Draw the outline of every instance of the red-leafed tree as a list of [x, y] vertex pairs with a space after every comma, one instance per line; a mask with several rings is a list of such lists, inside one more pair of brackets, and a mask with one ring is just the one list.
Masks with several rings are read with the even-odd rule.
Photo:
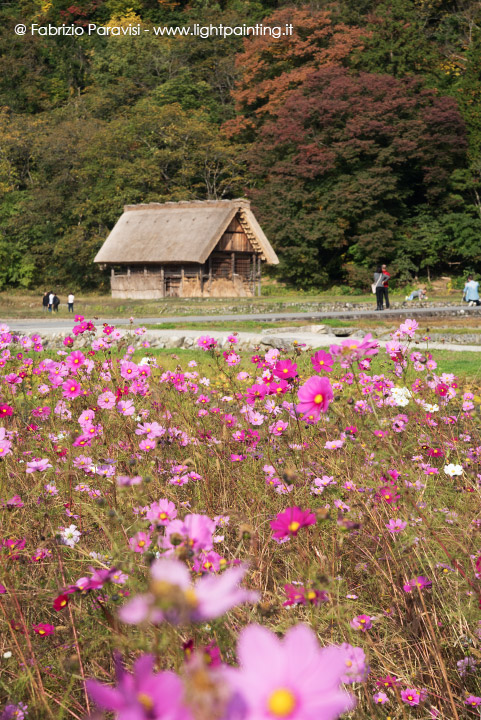
[[318, 284], [342, 275], [344, 265], [350, 261], [369, 267], [381, 260], [391, 261], [402, 254], [402, 229], [419, 213], [456, 210], [456, 197], [450, 195], [451, 172], [465, 163], [466, 143], [464, 124], [453, 99], [439, 96], [415, 78], [396, 79], [392, 76], [363, 73], [356, 75], [341, 67], [326, 67], [308, 75], [301, 85], [276, 107], [275, 117], [262, 127], [249, 155], [252, 174], [261, 179], [253, 193], [256, 208], [269, 236], [274, 237], [282, 262], [281, 270], [284, 277], [299, 285]]
[[[266, 33], [256, 36], [249, 36], [244, 42], [244, 50], [236, 56], [236, 64], [239, 74], [239, 81], [233, 93], [238, 117], [226, 124], [228, 134], [235, 134], [244, 129], [258, 127], [269, 114], [274, 114], [279, 106], [286, 100], [290, 92], [303, 83], [308, 75], [323, 66], [340, 65], [345, 62], [353, 50], [362, 48], [361, 36], [365, 30], [333, 22], [329, 12], [302, 8], [287, 7], [278, 10], [261, 22]], [[278, 27], [284, 34], [280, 37], [268, 33], [270, 28], [275, 34]], [[292, 25], [292, 35], [287, 29]]]

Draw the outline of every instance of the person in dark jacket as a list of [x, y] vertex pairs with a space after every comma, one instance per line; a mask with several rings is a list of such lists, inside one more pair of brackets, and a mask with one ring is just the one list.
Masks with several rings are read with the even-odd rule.
[[49, 293], [50, 292], [46, 291], [43, 296], [42, 301], [43, 311], [44, 313], [48, 311], [49, 301]]
[[385, 277], [382, 270], [381, 266], [377, 266], [376, 270], [374, 273], [374, 282], [376, 294], [376, 298], [377, 304], [376, 311], [382, 311], [383, 309], [384, 288], [383, 285]]
[[55, 293], [53, 300], [53, 310], [58, 313], [58, 309], [60, 302], [60, 301], [57, 295]]
[[387, 270], [387, 267], [384, 263], [382, 266], [382, 272], [384, 276], [384, 280], [382, 284], [383, 286], [383, 294], [385, 302], [386, 308], [387, 309], [389, 309], [390, 305], [389, 303], [388, 284], [390, 278], [390, 274]]

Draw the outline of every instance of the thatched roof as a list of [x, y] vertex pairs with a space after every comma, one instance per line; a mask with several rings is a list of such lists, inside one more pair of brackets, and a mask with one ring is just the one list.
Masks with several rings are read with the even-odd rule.
[[237, 214], [244, 230], [255, 250], [269, 264], [278, 264], [278, 258], [250, 209], [250, 202], [245, 199], [232, 200], [155, 203], [140, 205], [128, 205], [124, 207], [124, 212], [105, 241], [93, 262], [114, 264], [157, 263], [204, 263], [215, 247], [229, 224]]

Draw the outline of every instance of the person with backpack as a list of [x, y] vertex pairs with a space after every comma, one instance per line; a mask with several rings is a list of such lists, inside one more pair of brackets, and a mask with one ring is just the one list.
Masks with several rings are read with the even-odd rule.
[[53, 300], [53, 304], [52, 302], [54, 312], [57, 312], [58, 314], [58, 309], [60, 302], [59, 298], [58, 297], [55, 292], [55, 294]]

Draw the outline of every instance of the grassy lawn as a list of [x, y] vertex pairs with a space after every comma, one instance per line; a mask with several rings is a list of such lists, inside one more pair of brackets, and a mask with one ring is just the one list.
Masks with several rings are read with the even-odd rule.
[[[434, 350], [433, 355], [438, 365], [436, 373], [440, 374], [444, 372], [453, 373], [462, 380], [475, 386], [481, 385], [481, 353], [465, 352], [467, 353], [438, 350]], [[196, 349], [168, 349], [137, 350], [133, 358], [138, 361], [144, 356], [152, 356], [157, 358], [159, 363], [167, 370], [174, 370], [181, 364], [184, 369], [186, 364], [194, 359], [199, 367], [195, 368], [200, 372], [206, 372], [211, 370], [215, 364], [210, 355]], [[393, 365], [385, 357], [383, 350], [372, 363], [372, 371], [376, 373], [386, 372]], [[298, 360], [299, 367], [306, 375], [311, 372], [310, 353], [304, 353]], [[244, 358], [240, 368], [253, 373], [253, 366]]]

